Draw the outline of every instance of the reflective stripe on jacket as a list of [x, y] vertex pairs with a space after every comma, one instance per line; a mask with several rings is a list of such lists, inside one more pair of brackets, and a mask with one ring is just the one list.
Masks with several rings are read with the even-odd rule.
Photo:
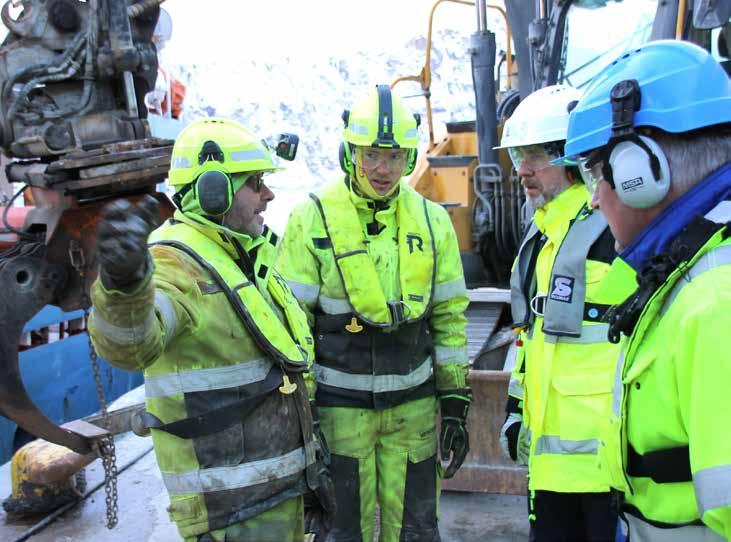
[[[285, 369], [301, 371], [312, 356], [312, 342], [305, 316], [283, 280], [271, 271], [276, 239], [272, 235], [252, 241], [244, 236], [237, 239], [176, 212], [175, 221], [168, 222], [151, 235], [154, 275], [133, 294], [106, 291], [98, 281], [92, 289], [94, 311], [89, 331], [100, 354], [118, 367], [144, 369], [147, 410], [166, 424], [197, 416], [270, 390], [272, 378], [282, 382]], [[299, 384], [293, 394], [283, 394], [275, 387], [252, 412], [241, 412], [241, 421], [215, 434], [186, 439], [152, 428], [152, 437], [157, 461], [172, 502], [168, 512], [184, 537], [200, 534], [248, 519], [284, 501], [307, 491], [306, 468], [314, 462], [314, 447], [305, 386], [300, 372], [287, 372], [292, 382]], [[259, 272], [247, 268], [239, 255], [246, 250]]]
[[[729, 436], [727, 414], [731, 409], [731, 395], [727, 386], [731, 379], [731, 340], [729, 335], [731, 296], [731, 242], [722, 228], [714, 234], [667, 278], [664, 284], [657, 289], [645, 307], [630, 338], [624, 341], [622, 355], [616, 371], [611, 413], [603, 431], [601, 451], [604, 466], [611, 475], [613, 485], [625, 492], [626, 503], [638, 518], [635, 523], [640, 530], [651, 523], [662, 528], [658, 533], [670, 536], [686, 524], [705, 525], [726, 539], [731, 538], [731, 440]], [[633, 461], [629, 455], [630, 446], [634, 453], [644, 457], [685, 449], [682, 462], [668, 466], [670, 471], [688, 473], [684, 481], [667, 482], [647, 476], [631, 475]], [[723, 202], [706, 217], [719, 224], [731, 222], [728, 202]], [[710, 531], [703, 540], [715, 539]]]
[[318, 400], [321, 404], [383, 408], [434, 393], [434, 372], [438, 389], [465, 387], [468, 366], [464, 311], [468, 302], [455, 234], [447, 214], [441, 207], [426, 200], [402, 182], [398, 196], [385, 205], [359, 197], [341, 180], [295, 209], [290, 217], [277, 266], [302, 304], [310, 313], [316, 333]]
[[609, 490], [609, 480], [599, 469], [597, 455], [599, 426], [603, 412], [609, 407], [613, 372], [619, 348], [607, 341], [607, 324], [601, 321], [610, 307], [623, 301], [634, 289], [634, 276], [626, 266], [611, 264], [614, 257], [613, 241], [602, 215], [587, 210], [587, 193], [583, 184], [575, 184], [534, 215], [532, 228], [521, 247], [511, 279], [513, 319], [524, 326], [516, 367], [511, 379], [509, 394], [513, 402], [523, 400], [523, 417], [532, 434], [530, 465], [530, 489], [565, 492], [603, 492]]

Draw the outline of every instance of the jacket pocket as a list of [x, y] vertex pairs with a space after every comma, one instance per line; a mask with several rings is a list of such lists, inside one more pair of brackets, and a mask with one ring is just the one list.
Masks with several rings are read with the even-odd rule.
[[[557, 418], [547, 420], [547, 432], [557, 428], [562, 438], [577, 440], [596, 438], [599, 424], [610, 414], [610, 407], [612, 384], [611, 375], [606, 370], [596, 374], [562, 375], [554, 377], [553, 386], [556, 391], [556, 400], [554, 406], [554, 414]], [[548, 417], [553, 418], [549, 412]]]

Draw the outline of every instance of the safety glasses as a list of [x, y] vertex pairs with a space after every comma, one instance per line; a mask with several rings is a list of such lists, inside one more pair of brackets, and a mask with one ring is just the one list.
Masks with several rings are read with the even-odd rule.
[[264, 183], [265, 172], [259, 172], [250, 174], [245, 172], [243, 173], [237, 173], [232, 175], [232, 180], [234, 183], [234, 192], [246, 184], [248, 184], [254, 192], [259, 193]]
[[578, 162], [578, 167], [587, 189], [593, 197], [598, 185], [601, 181], [605, 180], [602, 171], [602, 164], [600, 154], [596, 152], [592, 152], [585, 155], [580, 156]]
[[525, 146], [511, 147], [507, 149], [511, 160], [516, 171], [520, 170], [524, 165], [534, 173], [552, 167], [551, 161], [556, 157], [555, 153], [550, 152], [544, 145], [529, 145]]
[[259, 193], [264, 182], [264, 172], [260, 172], [252, 175], [246, 181], [251, 184], [251, 188], [252, 188], [254, 192]]
[[402, 171], [405, 167], [409, 152], [409, 149], [374, 148], [368, 147], [356, 147], [356, 156], [360, 158], [361, 166], [366, 170], [374, 170], [380, 167], [385, 167], [392, 171]]

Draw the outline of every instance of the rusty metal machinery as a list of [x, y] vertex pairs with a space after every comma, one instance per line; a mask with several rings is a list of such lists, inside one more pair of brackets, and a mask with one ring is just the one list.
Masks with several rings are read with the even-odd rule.
[[95, 277], [95, 232], [101, 208], [115, 198], [137, 199], [151, 193], [161, 202], [164, 216], [173, 209], [165, 195], [155, 192], [155, 186], [166, 178], [173, 142], [151, 137], [143, 97], [154, 86], [157, 70], [157, 56], [152, 37], [162, 0], [15, 0], [4, 3], [0, 15], [9, 32], [0, 49], [0, 147], [13, 160], [5, 170], [9, 181], [19, 183], [33, 205], [20, 212], [0, 207], [0, 284], [5, 292], [0, 301], [0, 412], [30, 433], [83, 455], [100, 453], [100, 443], [111, 433], [82, 425], [60, 428], [43, 415], [30, 400], [19, 373], [17, 347], [23, 325], [46, 304], [55, 304], [65, 310], [88, 308], [88, 290]]

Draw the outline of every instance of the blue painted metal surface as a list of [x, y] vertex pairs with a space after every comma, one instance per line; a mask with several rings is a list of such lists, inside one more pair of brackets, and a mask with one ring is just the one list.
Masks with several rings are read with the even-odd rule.
[[[89, 415], [100, 410], [90, 361], [87, 334], [81, 333], [20, 352], [19, 357], [20, 372], [29, 396], [42, 412], [53, 421], [60, 424]], [[100, 359], [100, 369], [106, 400], [110, 402], [126, 392], [142, 384], [143, 378], [141, 372], [129, 372], [114, 368]], [[17, 425], [0, 415], [0, 464], [9, 460], [17, 445], [25, 443], [23, 432], [17, 433]], [[47, 306], [25, 325], [24, 331], [36, 330], [55, 324], [83, 317], [82, 311], [65, 313], [56, 307]]]

